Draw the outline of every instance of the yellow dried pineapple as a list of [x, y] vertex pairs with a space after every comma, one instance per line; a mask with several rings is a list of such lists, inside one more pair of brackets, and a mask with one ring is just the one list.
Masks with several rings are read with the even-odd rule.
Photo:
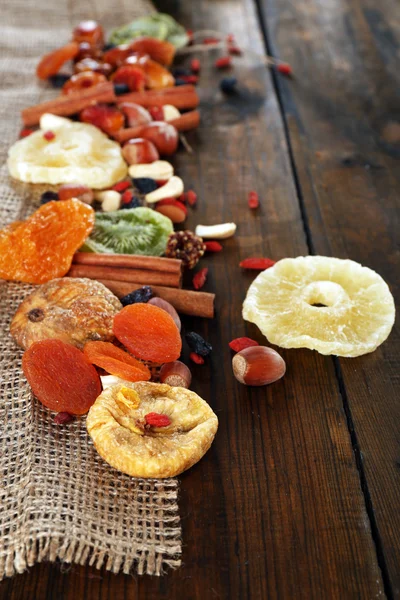
[[323, 354], [334, 354], [339, 356], [354, 357], [374, 351], [388, 336], [394, 323], [395, 309], [393, 297], [385, 281], [374, 271], [353, 261], [320, 256], [308, 256], [280, 260], [274, 266], [259, 274], [250, 287], [243, 305], [243, 318], [256, 324], [271, 343], [286, 348], [304, 347], [316, 350]]
[[[87, 429], [100, 456], [114, 468], [131, 476], [147, 478], [163, 478], [177, 475], [197, 463], [210, 447], [218, 427], [218, 419], [208, 404], [193, 392], [184, 388], [147, 382], [127, 383], [110, 386], [102, 392], [90, 409], [87, 418]], [[161, 427], [146, 425], [146, 416], [155, 413], [168, 417], [169, 425]]]
[[[122, 157], [120, 145], [110, 139], [96, 127], [86, 123], [74, 122], [68, 119], [49, 114], [45, 114], [41, 117], [40, 124], [41, 129], [18, 141], [10, 148], [7, 165], [11, 176], [24, 182], [53, 184], [78, 182], [95, 189], [109, 188], [127, 174], [127, 165]], [[53, 139], [45, 140], [43, 133], [50, 130], [55, 134]]]

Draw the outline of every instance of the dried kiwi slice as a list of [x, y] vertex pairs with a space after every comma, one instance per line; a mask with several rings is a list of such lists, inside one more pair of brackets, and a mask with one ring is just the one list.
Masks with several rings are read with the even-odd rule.
[[173, 232], [173, 226], [170, 219], [151, 209], [144, 207], [106, 213], [96, 213], [95, 224], [90, 236], [80, 250], [85, 252], [131, 254], [158, 256], [164, 253], [169, 235]]

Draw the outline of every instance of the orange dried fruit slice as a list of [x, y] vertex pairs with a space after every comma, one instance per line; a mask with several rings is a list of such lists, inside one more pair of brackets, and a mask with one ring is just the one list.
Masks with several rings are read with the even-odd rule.
[[125, 307], [114, 317], [113, 330], [116, 337], [132, 354], [138, 358], [156, 363], [162, 363], [171, 362], [179, 358], [182, 346], [180, 333], [172, 317], [164, 310], [154, 305], [142, 303], [136, 303]]
[[96, 341], [86, 343], [84, 349], [84, 353], [89, 362], [103, 369], [109, 373], [125, 380], [133, 382], [150, 380], [151, 374], [147, 366], [140, 362], [123, 350], [108, 342]]
[[77, 415], [85, 414], [101, 392], [101, 383], [100, 378], [95, 368], [87, 359], [81, 351], [71, 345], [55, 339], [48, 339], [32, 344], [23, 356], [22, 363], [23, 371], [34, 394], [40, 402], [51, 410], [59, 412], [66, 412]]
[[81, 246], [86, 238], [92, 230], [94, 223], [94, 212], [91, 207], [75, 199], [60, 202], [52, 201], [42, 206], [30, 217], [26, 221], [11, 225], [0, 231], [0, 277], [7, 280], [38, 284], [44, 283], [52, 279], [64, 276], [70, 268], [73, 255]]

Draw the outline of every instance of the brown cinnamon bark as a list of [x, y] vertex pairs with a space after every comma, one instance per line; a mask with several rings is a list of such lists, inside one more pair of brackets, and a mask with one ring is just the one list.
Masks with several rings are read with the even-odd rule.
[[182, 86], [166, 88], [158, 90], [150, 90], [142, 92], [133, 92], [116, 97], [118, 105], [123, 102], [132, 102], [145, 107], [162, 106], [169, 103], [179, 109], [193, 109], [197, 107], [199, 103], [199, 98], [194, 86], [190, 85], [186, 85]]
[[122, 267], [134, 269], [140, 269], [170, 273], [180, 274], [182, 269], [182, 261], [178, 259], [138, 255], [122, 254], [107, 254], [84, 252], [78, 252], [73, 257], [73, 265], [80, 265], [104, 266], [117, 267]]
[[173, 125], [180, 132], [186, 131], [194, 129], [198, 127], [200, 123], [200, 115], [199, 111], [195, 110], [194, 111], [190, 111], [183, 114], [178, 118], [169, 121], [169, 124]]
[[73, 264], [66, 275], [71, 277], [95, 279], [99, 280], [104, 279], [109, 279], [117, 281], [145, 285], [158, 285], [176, 288], [181, 286], [181, 273], [167, 273], [159, 271], [153, 271], [142, 269], [134, 269], [105, 266], [77, 265]]
[[27, 108], [21, 111], [21, 114], [24, 125], [29, 126], [38, 124], [42, 115], [46, 113], [50, 113], [61, 116], [70, 116], [81, 111], [88, 106], [101, 102], [106, 103], [112, 103], [116, 102], [117, 98], [114, 91], [114, 85], [110, 82], [105, 82], [95, 86], [78, 92], [60, 96], [52, 100], [33, 106]]
[[[215, 294], [179, 289], [174, 289], [166, 287], [152, 285], [151, 287], [156, 295], [172, 304], [177, 311], [184, 314], [206, 318], [213, 318], [214, 314], [214, 306]], [[106, 279], [100, 279], [99, 281], [112, 291], [117, 296], [120, 298], [141, 287], [141, 285]]]

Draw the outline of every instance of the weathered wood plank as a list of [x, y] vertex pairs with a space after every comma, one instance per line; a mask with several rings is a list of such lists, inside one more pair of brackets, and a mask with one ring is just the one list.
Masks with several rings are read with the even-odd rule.
[[[203, 123], [198, 133], [189, 137], [196, 151], [193, 156], [180, 153], [175, 162], [186, 183], [199, 191], [199, 206], [186, 225], [232, 220], [239, 224], [237, 237], [224, 243], [224, 252], [207, 259], [210, 275], [207, 289], [217, 292], [217, 319], [213, 322], [184, 318], [184, 328], [197, 330], [213, 343], [214, 351], [207, 367], [193, 367], [193, 388], [211, 403], [220, 418], [220, 429], [214, 444], [202, 462], [182, 476], [180, 505], [184, 542], [183, 567], [160, 578], [130, 577], [74, 566], [64, 574], [58, 565], [39, 565], [26, 574], [0, 584], [4, 598], [18, 600], [26, 597], [72, 599], [146, 598], [306, 599], [369, 598], [383, 596], [383, 587], [332, 360], [307, 351], [282, 352], [289, 368], [284, 379], [266, 389], [245, 389], [232, 378], [228, 341], [244, 333], [263, 341], [255, 327], [245, 325], [241, 318], [241, 304], [252, 276], [238, 272], [239, 259], [259, 253], [278, 258], [308, 253], [278, 105], [268, 72], [254, 59], [242, 58], [235, 72], [241, 84], [242, 98], [225, 99], [218, 90], [220, 75], [204, 59], [201, 84]], [[252, 0], [227, 0], [223, 2], [184, 0], [180, 2], [160, 2], [160, 8], [171, 12], [189, 28], [219, 28], [236, 34], [241, 43], [261, 53], [262, 46]], [[261, 194], [262, 207], [257, 216], [248, 211], [245, 193], [255, 186]]]
[[[399, 253], [400, 139], [398, 54], [400, 41], [400, 5], [396, 1], [386, 0], [377, 4], [371, 0], [340, 2], [263, 0], [261, 4], [270, 42], [275, 50], [292, 63], [296, 75], [293, 81], [278, 80], [297, 172], [303, 196], [314, 252], [321, 254], [352, 258], [376, 270], [385, 278], [398, 300], [399, 296]], [[387, 580], [387, 587], [396, 596], [400, 596], [400, 503], [399, 438], [400, 406], [398, 400], [400, 361], [399, 327], [397, 323], [388, 341], [372, 355], [340, 361], [350, 417], [354, 424], [354, 440], [360, 456], [371, 503], [371, 516], [377, 527], [376, 539]]]

